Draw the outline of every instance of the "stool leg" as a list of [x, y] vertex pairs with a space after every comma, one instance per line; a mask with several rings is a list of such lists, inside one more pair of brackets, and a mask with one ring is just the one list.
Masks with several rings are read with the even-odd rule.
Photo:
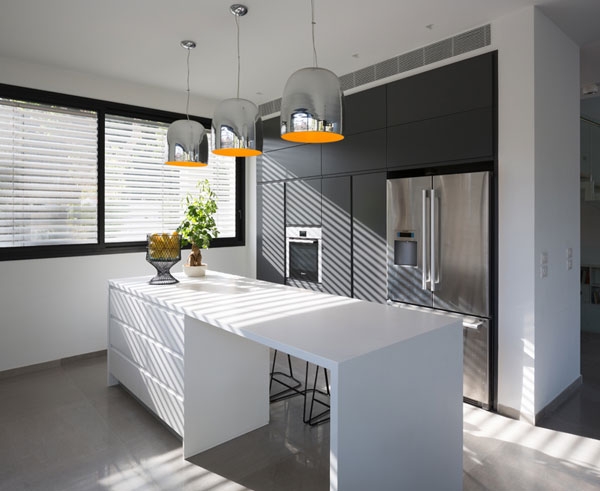
[[[298, 395], [302, 395], [303, 391], [301, 388], [301, 381], [295, 378], [291, 361], [291, 357], [288, 353], [287, 356], [289, 374], [281, 372], [275, 370], [276, 360], [278, 351], [274, 349], [274, 355], [271, 369], [269, 389], [271, 390], [274, 381], [275, 381], [286, 388], [274, 394], [270, 395], [270, 402], [274, 402]], [[276, 374], [284, 378], [276, 378]]]
[[[329, 421], [329, 417], [328, 414], [330, 410], [330, 405], [320, 400], [315, 397], [316, 392], [326, 396], [330, 396], [330, 392], [327, 371], [328, 370], [317, 365], [315, 369], [315, 374], [313, 386], [309, 389], [307, 384], [305, 390], [304, 403], [303, 422], [313, 426]], [[317, 388], [319, 369], [323, 369], [325, 376], [326, 388], [325, 392], [318, 389]], [[307, 404], [306, 397], [307, 397], [306, 393], [310, 391], [311, 395], [310, 409], [308, 417], [306, 419], [306, 408]], [[326, 408], [326, 409], [314, 416], [314, 403], [316, 402]], [[306, 384], [308, 383], [308, 361], [307, 363], [306, 372], [305, 376]]]

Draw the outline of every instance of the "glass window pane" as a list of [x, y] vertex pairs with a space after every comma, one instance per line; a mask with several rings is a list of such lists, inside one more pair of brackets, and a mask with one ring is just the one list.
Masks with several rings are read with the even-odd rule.
[[97, 117], [96, 112], [56, 106], [30, 103], [0, 98], [0, 247], [20, 247], [41, 245], [86, 244], [97, 242]]
[[[195, 193], [198, 181], [207, 178], [217, 196], [219, 209], [215, 217], [221, 238], [235, 237], [235, 159], [210, 155], [208, 166], [196, 168], [169, 166], [165, 165], [167, 150], [166, 136], [169, 124], [135, 118], [107, 115], [105, 125], [105, 237], [106, 243], [138, 241], [145, 241], [147, 233], [175, 231], [183, 216], [183, 199], [188, 192]], [[212, 147], [209, 134], [209, 143]]]

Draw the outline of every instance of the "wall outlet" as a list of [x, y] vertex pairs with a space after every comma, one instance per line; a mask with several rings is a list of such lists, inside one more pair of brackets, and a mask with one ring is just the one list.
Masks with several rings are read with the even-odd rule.
[[540, 264], [543, 265], [547, 265], [548, 263], [548, 253], [545, 251], [543, 251], [540, 255]]
[[540, 278], [544, 278], [548, 276], [548, 265], [546, 264], [544, 264], [540, 266]]
[[572, 270], [573, 268], [573, 249], [570, 247], [566, 249], [567, 265], [567, 270]]

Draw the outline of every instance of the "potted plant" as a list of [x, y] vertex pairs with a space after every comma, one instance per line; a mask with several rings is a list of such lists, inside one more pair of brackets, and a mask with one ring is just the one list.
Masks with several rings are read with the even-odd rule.
[[183, 245], [191, 244], [191, 252], [186, 263], [183, 268], [185, 273], [190, 276], [204, 276], [206, 269], [206, 265], [202, 263], [202, 258], [201, 249], [208, 249], [211, 239], [216, 238], [218, 233], [214, 217], [217, 210], [216, 194], [211, 190], [208, 180], [206, 179], [197, 183], [198, 192], [198, 196], [187, 195], [185, 199], [185, 211], [183, 220], [176, 231], [181, 235]]

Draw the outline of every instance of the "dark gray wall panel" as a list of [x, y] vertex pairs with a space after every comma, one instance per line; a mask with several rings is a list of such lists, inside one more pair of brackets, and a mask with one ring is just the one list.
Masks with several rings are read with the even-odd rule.
[[352, 270], [351, 243], [351, 176], [327, 178], [322, 179], [322, 216], [323, 220], [322, 227], [322, 279], [324, 292], [351, 297], [352, 291], [351, 274]]
[[284, 284], [285, 262], [284, 183], [269, 183], [257, 185], [257, 279]]
[[387, 301], [387, 254], [386, 231], [386, 172], [352, 176], [353, 246], [353, 294], [356, 298], [383, 303]]

